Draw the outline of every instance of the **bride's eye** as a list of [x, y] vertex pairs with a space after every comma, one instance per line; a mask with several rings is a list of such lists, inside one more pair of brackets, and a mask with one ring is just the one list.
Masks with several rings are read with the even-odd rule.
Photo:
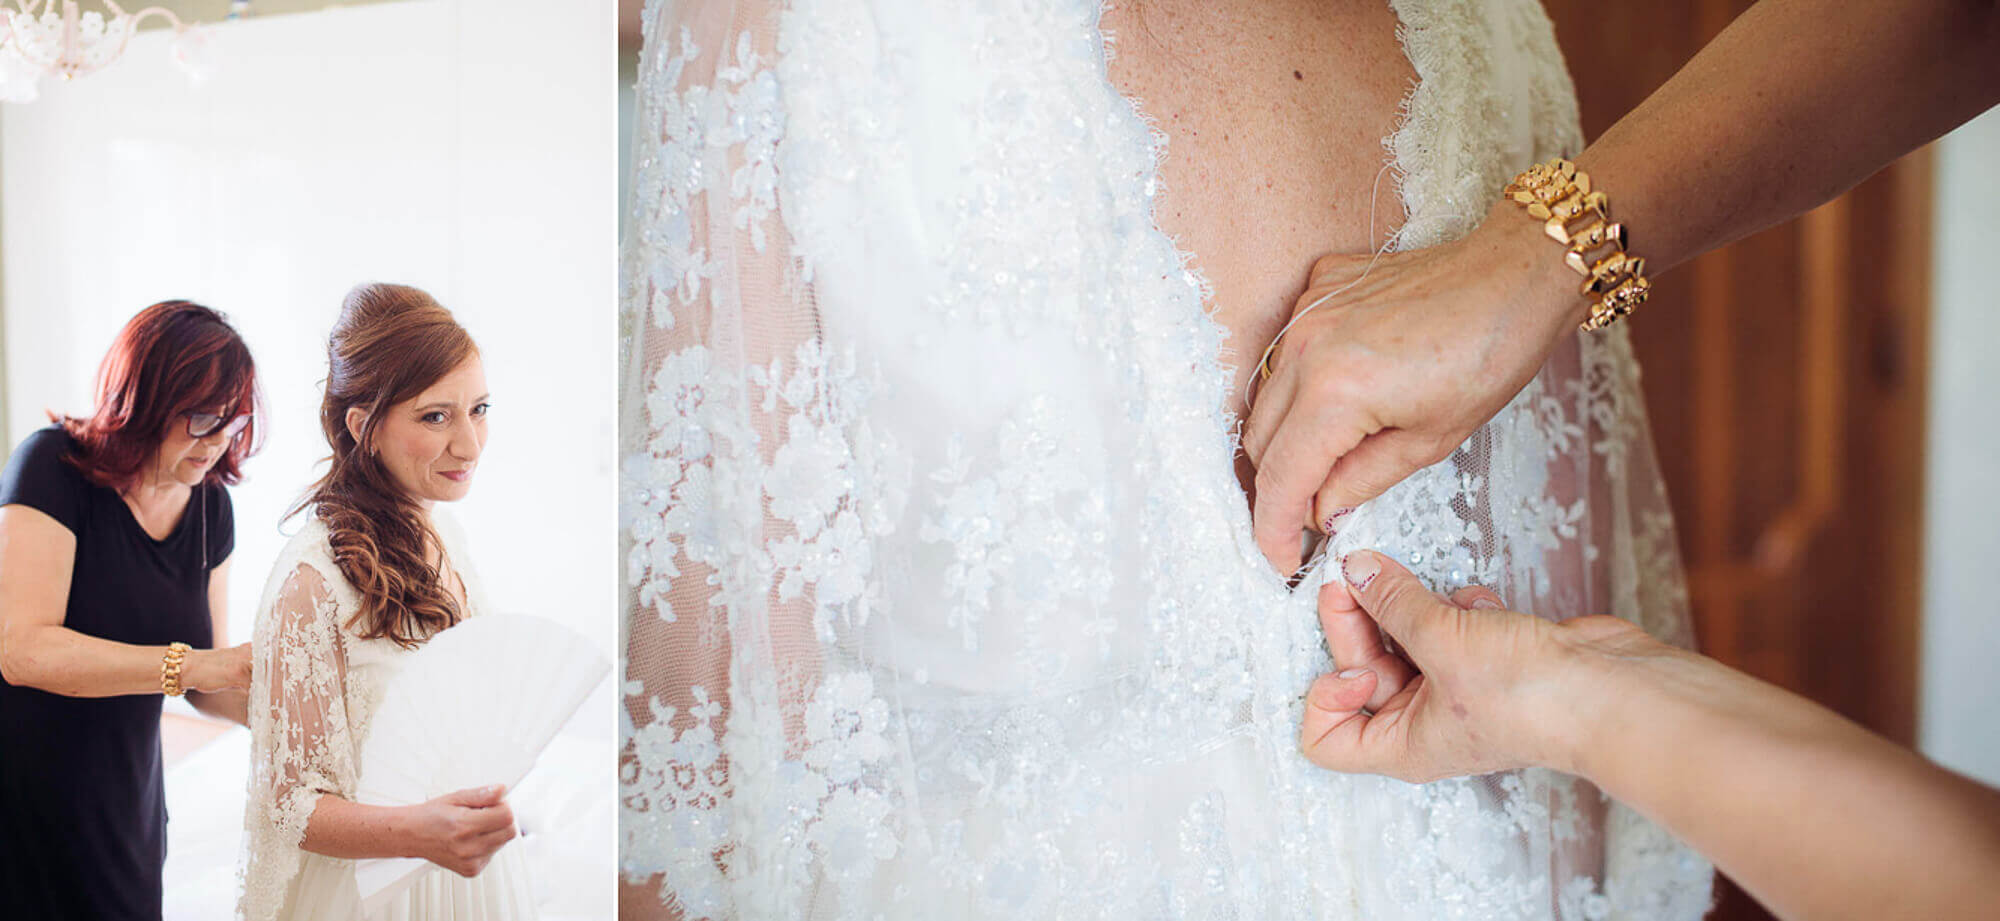
[[483, 417], [487, 415], [490, 410], [492, 404], [489, 402], [482, 402], [472, 408], [471, 413], [474, 417]]
[[431, 411], [421, 416], [420, 421], [432, 425], [441, 425], [447, 420], [447, 414], [443, 411]]

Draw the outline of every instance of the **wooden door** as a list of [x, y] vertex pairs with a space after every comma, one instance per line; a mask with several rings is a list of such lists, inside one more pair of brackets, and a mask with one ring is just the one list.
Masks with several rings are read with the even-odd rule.
[[[1668, 485], [1688, 573], [1699, 645], [1705, 653], [1766, 680], [1804, 694], [1903, 744], [1914, 743], [1919, 616], [1923, 446], [1928, 314], [1930, 159], [1925, 151], [1892, 166], [1833, 203], [1659, 276], [1651, 300], [1631, 321], [1658, 453]], [[1699, 0], [1681, 5], [1545, 0], [1578, 92], [1586, 138], [1594, 138], [1651, 93], [1746, 7], [1744, 0]], [[1771, 918], [1732, 884], [1724, 884], [1714, 918], [1730, 921]], [[1634, 227], [1635, 250], [1644, 253], [1645, 228]]]

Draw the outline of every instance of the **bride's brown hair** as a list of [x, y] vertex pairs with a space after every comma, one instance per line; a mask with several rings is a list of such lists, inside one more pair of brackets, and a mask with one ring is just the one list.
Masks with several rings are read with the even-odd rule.
[[[329, 469], [290, 513], [310, 509], [326, 524], [334, 562], [360, 596], [360, 608], [347, 625], [364, 638], [387, 638], [408, 649], [457, 622], [463, 615], [429, 557], [434, 548], [442, 559], [442, 543], [417, 500], [404, 491], [375, 453], [374, 436], [378, 423], [392, 406], [418, 395], [479, 351], [469, 335], [428, 293], [410, 286], [373, 283], [356, 287], [347, 294], [328, 342], [328, 373], [320, 415], [323, 431], [332, 450]], [[366, 413], [357, 438], [346, 425], [349, 409], [358, 407]]]

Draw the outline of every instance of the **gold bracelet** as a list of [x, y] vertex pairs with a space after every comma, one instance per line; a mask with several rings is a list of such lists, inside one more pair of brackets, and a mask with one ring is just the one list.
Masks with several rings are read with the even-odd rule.
[[1563, 262], [1586, 278], [1578, 293], [1596, 297], [1582, 329], [1599, 330], [1632, 313], [1650, 294], [1650, 281], [1644, 277], [1644, 259], [1627, 253], [1628, 235], [1621, 224], [1610, 222], [1608, 199], [1602, 191], [1592, 190], [1590, 177], [1569, 160], [1558, 158], [1536, 165], [1516, 176], [1504, 190], [1507, 197], [1524, 206], [1531, 216], [1543, 221], [1546, 234], [1567, 247]]
[[181, 673], [186, 654], [191, 651], [191, 647], [181, 642], [169, 643], [161, 665], [161, 688], [167, 696], [176, 697], [183, 696], [184, 690], [181, 680]]

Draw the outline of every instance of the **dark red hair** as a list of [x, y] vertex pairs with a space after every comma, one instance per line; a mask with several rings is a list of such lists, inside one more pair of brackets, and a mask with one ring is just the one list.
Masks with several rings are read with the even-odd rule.
[[[209, 412], [231, 416], [259, 410], [254, 363], [246, 344], [220, 313], [198, 304], [177, 300], [152, 304], [133, 317], [120, 332], [99, 367], [94, 411], [87, 417], [53, 416], [76, 441], [69, 460], [93, 482], [117, 490], [133, 485], [157, 451], [170, 424], [187, 412]], [[204, 482], [234, 484], [241, 480], [241, 463], [259, 448], [257, 423], [254, 418], [210, 469]]]

